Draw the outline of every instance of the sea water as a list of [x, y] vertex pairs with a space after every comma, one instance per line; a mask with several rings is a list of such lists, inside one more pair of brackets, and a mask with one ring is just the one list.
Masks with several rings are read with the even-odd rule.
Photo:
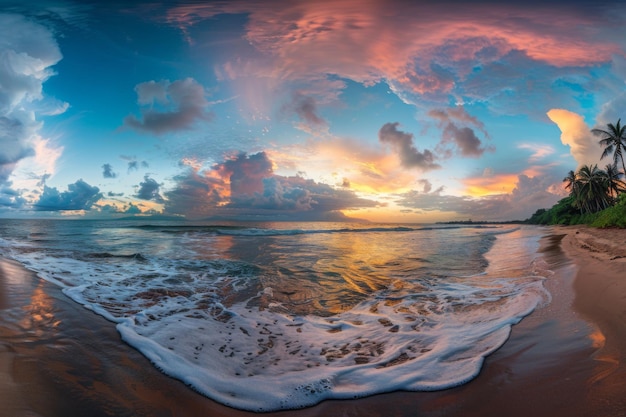
[[477, 375], [485, 357], [506, 342], [512, 326], [551, 298], [542, 283], [550, 273], [537, 251], [541, 230], [533, 227], [508, 225], [482, 226], [357, 224], [349, 223], [195, 223], [145, 220], [106, 221], [38, 220], [0, 220], [0, 255], [16, 259], [43, 278], [60, 286], [68, 297], [115, 323], [124, 340], [144, 354], [156, 367], [218, 402], [241, 409], [263, 411], [306, 407], [327, 399], [355, 398], [395, 390], [438, 390], [465, 383]]

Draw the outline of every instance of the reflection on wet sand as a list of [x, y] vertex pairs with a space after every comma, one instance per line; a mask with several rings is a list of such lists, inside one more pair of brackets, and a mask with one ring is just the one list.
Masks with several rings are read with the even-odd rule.
[[574, 309], [596, 326], [590, 337], [598, 350], [592, 356], [595, 365], [587, 382], [588, 401], [599, 414], [609, 416], [626, 416], [626, 281], [624, 274], [626, 263], [626, 249], [624, 245], [626, 238], [626, 229], [596, 229], [584, 227], [568, 227], [563, 229], [569, 233], [562, 245], [568, 256], [576, 259], [579, 270], [574, 286], [577, 295], [573, 305]]
[[592, 357], [599, 362], [594, 371], [593, 376], [589, 379], [588, 384], [592, 385], [606, 378], [618, 370], [620, 363], [619, 357], [605, 350], [606, 337], [597, 327], [589, 336], [592, 341], [594, 347], [598, 349], [598, 352]]
[[49, 331], [52, 328], [57, 327], [60, 322], [56, 317], [52, 309], [52, 302], [50, 298], [43, 289], [44, 281], [40, 281], [32, 293], [30, 299], [30, 304], [23, 307], [28, 313], [20, 323], [23, 330], [33, 336], [38, 338], [42, 336], [45, 331]]

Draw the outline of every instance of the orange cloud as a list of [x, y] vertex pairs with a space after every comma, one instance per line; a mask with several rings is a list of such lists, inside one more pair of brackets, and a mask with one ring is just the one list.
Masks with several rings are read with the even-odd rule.
[[584, 164], [596, 164], [600, 162], [600, 157], [602, 153], [602, 148], [598, 143], [598, 138], [591, 133], [590, 129], [586, 124], [582, 116], [567, 110], [559, 109], [552, 109], [547, 114], [550, 119], [558, 126], [561, 131], [561, 142], [570, 147], [570, 152], [573, 157], [580, 166]]
[[307, 162], [307, 169], [315, 166], [318, 172], [335, 172], [337, 177], [346, 178], [349, 182], [352, 190], [368, 193], [382, 193], [403, 192], [413, 188], [417, 180], [415, 170], [408, 170], [402, 167], [400, 159], [396, 153], [388, 153], [381, 148], [365, 144], [356, 140], [336, 137], [325, 140], [311, 142], [307, 145], [312, 151]]
[[518, 183], [518, 174], [502, 174], [489, 177], [479, 177], [467, 178], [461, 181], [465, 187], [465, 193], [472, 197], [481, 197], [490, 195], [505, 194], [511, 193]]

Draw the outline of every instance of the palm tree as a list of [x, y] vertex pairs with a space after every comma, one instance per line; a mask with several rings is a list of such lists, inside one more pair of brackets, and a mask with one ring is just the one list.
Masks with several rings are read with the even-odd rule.
[[567, 175], [563, 180], [563, 182], [568, 182], [565, 186], [566, 189], [570, 189], [570, 192], [575, 192], [578, 186], [577, 181], [576, 173], [572, 170], [570, 170]]
[[608, 191], [608, 184], [606, 172], [600, 169], [595, 165], [591, 166], [587, 165], [583, 165], [576, 173], [577, 183], [577, 192], [574, 194], [575, 198], [575, 204], [585, 211], [593, 213], [604, 209], [610, 206], [610, 197]]
[[619, 172], [615, 164], [608, 164], [605, 169], [607, 185], [609, 194], [614, 201], [617, 197], [619, 193], [626, 191], [624, 182], [620, 178], [623, 174]]
[[612, 154], [615, 166], [620, 160], [623, 168], [623, 173], [626, 174], [626, 165], [624, 161], [623, 153], [626, 152], [626, 126], [620, 125], [621, 119], [619, 119], [615, 125], [609, 123], [606, 130], [602, 129], [592, 129], [592, 133], [596, 135], [603, 135], [599, 142], [604, 148], [601, 159]]
[[573, 196], [574, 200], [574, 204], [580, 209], [581, 215], [583, 211], [582, 206], [578, 205], [579, 195], [579, 191], [580, 183], [577, 177], [577, 174], [572, 170], [570, 170], [565, 178], [563, 178], [563, 182], [566, 182], [565, 189], [570, 189], [570, 196]]

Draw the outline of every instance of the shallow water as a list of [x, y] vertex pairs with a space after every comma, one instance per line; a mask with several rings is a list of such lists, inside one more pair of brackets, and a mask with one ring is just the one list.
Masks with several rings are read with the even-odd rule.
[[436, 226], [309, 223], [237, 224], [213, 225], [208, 224], [29, 220], [0, 222], [0, 253], [18, 260], [44, 278], [63, 287], [69, 297], [113, 321], [124, 338], [166, 373], [184, 381], [200, 392], [232, 407], [261, 411], [309, 406], [327, 398], [351, 398], [395, 390], [433, 390], [461, 384], [477, 375], [484, 358], [507, 340], [511, 326], [550, 297], [541, 283], [550, 273], [538, 252], [540, 232], [533, 228], [508, 226], [488, 227], [442, 227]]

